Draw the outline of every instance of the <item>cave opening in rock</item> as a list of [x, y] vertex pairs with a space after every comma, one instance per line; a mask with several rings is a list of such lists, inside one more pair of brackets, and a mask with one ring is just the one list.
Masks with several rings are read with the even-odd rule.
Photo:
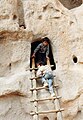
[[73, 62], [76, 63], [78, 62], [78, 58], [75, 56], [73, 56]]
[[48, 117], [44, 117], [43, 120], [49, 120], [49, 118]]
[[11, 62], [9, 65], [9, 70], [11, 70]]
[[13, 15], [13, 20], [16, 20], [17, 19], [17, 15]]
[[72, 9], [81, 5], [82, 4], [82, 0], [58, 0], [62, 3], [60, 4], [63, 4], [63, 6], [69, 9]]
[[[42, 43], [42, 39], [40, 37], [40, 39], [35, 41], [31, 43], [31, 49], [30, 62], [30, 69], [32, 66], [32, 57], [31, 57], [36, 47], [41, 43]], [[55, 70], [56, 69], [56, 65], [54, 61], [52, 50], [52, 47], [50, 41], [49, 42], [49, 52], [50, 64], [53, 65], [52, 70]], [[35, 67], [38, 67], [36, 65], [38, 57], [37, 59], [37, 54], [36, 52], [35, 63]]]

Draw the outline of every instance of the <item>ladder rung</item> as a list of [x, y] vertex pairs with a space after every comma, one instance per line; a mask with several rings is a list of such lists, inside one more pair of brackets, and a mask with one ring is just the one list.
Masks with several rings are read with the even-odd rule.
[[38, 70], [38, 68], [29, 68], [29, 70]]
[[60, 112], [65, 110], [62, 108], [58, 110], [56, 110], [44, 111], [38, 112], [34, 112], [30, 113], [30, 115], [41, 114], [51, 113], [55, 113]]
[[[42, 77], [43, 76], [39, 77], [34, 77], [29, 79], [31, 80], [35, 79], [36, 80]], [[54, 74], [53, 77], [56, 77]]]
[[82, 60], [81, 62], [78, 63], [83, 64]]
[[[47, 89], [49, 88], [47, 87], [41, 86], [43, 87], [31, 88], [30, 91], [38, 90]], [[52, 87], [58, 87], [60, 85], [57, 84]]]
[[53, 100], [61, 98], [61, 96], [56, 96], [58, 97], [53, 97], [41, 99], [36, 99], [31, 101], [31, 102], [35, 102], [38, 101], [36, 102], [48, 100]]
[[[37, 70], [39, 68], [31, 68], [28, 70]], [[54, 67], [54, 65], [49, 65], [50, 67]]]
[[36, 80], [42, 77], [43, 76], [39, 77], [34, 77], [29, 79], [31, 80], [35, 79]]

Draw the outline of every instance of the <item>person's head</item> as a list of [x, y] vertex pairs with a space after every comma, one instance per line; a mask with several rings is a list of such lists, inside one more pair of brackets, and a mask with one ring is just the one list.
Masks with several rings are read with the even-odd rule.
[[46, 46], [49, 44], [49, 40], [46, 36], [44, 39], [43, 37], [43, 45]]
[[44, 65], [45, 64], [41, 61], [40, 60], [37, 64], [36, 63], [37, 67]]

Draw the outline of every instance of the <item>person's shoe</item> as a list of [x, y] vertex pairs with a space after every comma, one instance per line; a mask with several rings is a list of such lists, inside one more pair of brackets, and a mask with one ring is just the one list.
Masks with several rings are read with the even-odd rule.
[[45, 82], [43, 86], [46, 87], [48, 86], [48, 83]]
[[55, 97], [55, 93], [53, 93], [52, 92], [51, 97]]

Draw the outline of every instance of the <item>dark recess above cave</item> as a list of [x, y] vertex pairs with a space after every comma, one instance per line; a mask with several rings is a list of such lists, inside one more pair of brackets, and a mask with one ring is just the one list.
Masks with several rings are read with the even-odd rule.
[[69, 9], [72, 9], [81, 5], [82, 4], [82, 0], [59, 0], [63, 5], [64, 6]]

